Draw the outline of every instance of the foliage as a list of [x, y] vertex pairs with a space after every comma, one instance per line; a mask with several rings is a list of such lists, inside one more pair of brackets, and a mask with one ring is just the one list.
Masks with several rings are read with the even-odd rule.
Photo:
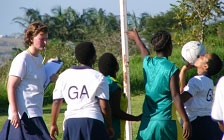
[[7, 94], [7, 90], [5, 85], [1, 83], [0, 86], [0, 113], [3, 111], [7, 112], [8, 101]]
[[47, 25], [48, 25], [49, 29], [49, 39], [56, 39], [64, 41], [73, 41], [79, 42], [83, 40], [88, 39], [86, 35], [94, 33], [99, 33], [103, 34], [108, 33], [114, 31], [119, 31], [120, 27], [119, 25], [119, 21], [116, 16], [111, 13], [107, 14], [106, 13], [102, 8], [98, 10], [94, 8], [84, 9], [82, 14], [80, 14], [70, 7], [64, 10], [59, 6], [54, 8], [51, 11], [53, 15], [54, 16], [50, 16], [49, 14], [40, 15], [40, 14], [39, 10], [38, 10], [23, 8], [21, 8], [25, 10], [25, 16], [23, 17], [17, 17], [13, 19], [13, 21], [19, 24], [23, 27], [26, 28], [31, 22], [36, 21], [41, 21]]
[[149, 16], [146, 20], [145, 26], [145, 30], [142, 33], [144, 38], [148, 39], [149, 40], [153, 34], [159, 30], [164, 30], [171, 31], [172, 27], [176, 24], [177, 24], [177, 20], [173, 18], [175, 14], [173, 10], [170, 10], [165, 13], [161, 13], [153, 17], [154, 16]]
[[133, 14], [128, 13], [129, 19], [129, 29], [133, 28], [133, 27], [137, 28], [137, 30], [141, 32], [141, 36], [147, 40], [151, 40], [150, 39], [155, 32], [159, 30], [164, 30], [171, 31], [172, 27], [176, 24], [177, 24], [177, 20], [173, 18], [175, 15], [175, 11], [171, 9], [165, 13], [161, 12], [160, 14], [154, 16], [150, 15], [147, 13], [142, 13], [138, 19], [133, 12]]
[[[193, 40], [198, 40], [201, 42], [203, 42], [205, 38], [205, 33], [208, 23], [212, 20], [216, 21], [217, 18], [223, 16], [224, 14], [224, 3], [220, 0], [178, 0], [179, 5], [177, 7], [176, 5], [172, 5], [176, 10], [176, 14], [175, 18], [179, 21], [176, 27], [176, 32], [182, 36], [180, 41], [188, 39]], [[185, 32], [183, 31], [186, 27], [191, 29], [191, 35], [189, 34], [185, 34]]]
[[35, 10], [31, 8], [31, 9], [26, 8], [24, 7], [19, 8], [25, 11], [25, 15], [22, 17], [17, 17], [13, 19], [14, 22], [19, 24], [24, 28], [28, 27], [29, 24], [35, 21], [40, 21], [42, 20], [42, 16], [41, 18], [39, 10]]
[[63, 42], [59, 40], [52, 40], [48, 42], [46, 49], [46, 51], [42, 51], [41, 54], [46, 57], [45, 60], [46, 61], [53, 58], [59, 57], [64, 63], [61, 69], [60, 68], [60, 72], [65, 70], [65, 69], [69, 68], [73, 65], [77, 65], [78, 63], [74, 56], [74, 44], [70, 42]]

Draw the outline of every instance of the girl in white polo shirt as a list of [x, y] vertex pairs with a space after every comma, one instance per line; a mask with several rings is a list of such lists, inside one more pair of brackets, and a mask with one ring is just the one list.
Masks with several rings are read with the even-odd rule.
[[9, 108], [8, 112], [9, 116], [0, 134], [1, 139], [15, 140], [51, 140], [49, 133], [42, 117], [42, 109], [44, 94], [44, 85], [46, 78], [45, 70], [42, 63], [43, 59], [39, 52], [45, 48], [47, 42], [48, 36], [48, 30], [47, 26], [40, 22], [32, 22], [29, 26], [25, 31], [25, 42], [29, 47], [27, 50], [22, 52], [16, 56], [12, 62], [9, 74], [8, 87], [8, 92]]
[[[81, 66], [74, 66], [66, 70], [60, 74], [55, 86], [53, 94], [52, 114], [50, 135], [55, 140], [55, 131], [58, 135], [57, 118], [63, 101], [64, 99], [67, 105], [67, 109], [65, 112], [64, 127], [64, 131], [63, 140], [107, 140], [111, 137], [113, 137], [114, 133], [112, 126], [110, 108], [108, 101], [109, 99], [109, 89], [106, 78], [99, 72], [91, 68], [95, 62], [96, 56], [95, 48], [91, 42], [85, 42], [78, 44], [75, 48], [75, 57], [79, 62]], [[104, 124], [105, 119], [107, 126], [106, 128]]]
[[206, 54], [197, 58], [195, 62], [194, 63], [194, 67], [198, 68], [197, 69], [197, 75], [193, 77], [188, 81], [187, 85], [185, 85], [185, 81], [186, 73], [189, 69], [194, 68], [190, 64], [183, 66], [179, 75], [180, 77], [180, 81], [181, 87], [180, 85], [181, 96], [184, 103], [184, 106], [192, 126], [192, 137], [188, 140], [220, 140], [222, 136], [222, 134], [220, 130], [219, 129], [218, 124], [211, 119], [211, 112], [213, 100], [213, 88], [214, 86], [212, 78], [210, 77], [218, 73], [222, 68], [222, 62], [218, 55], [214, 53], [211, 54]]

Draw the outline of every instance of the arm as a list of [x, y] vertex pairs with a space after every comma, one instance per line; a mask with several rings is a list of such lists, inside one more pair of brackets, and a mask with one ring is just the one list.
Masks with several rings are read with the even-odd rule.
[[114, 131], [112, 127], [111, 113], [110, 106], [107, 100], [104, 100], [99, 98], [99, 102], [101, 110], [102, 113], [107, 125], [107, 131], [110, 138], [112, 138], [114, 135]]
[[191, 135], [191, 125], [184, 109], [183, 104], [179, 95], [179, 76], [178, 78], [179, 73], [178, 71], [171, 77], [170, 82], [170, 87], [172, 98], [174, 102], [175, 106], [183, 121], [183, 137], [185, 138], [189, 138]]
[[59, 100], [55, 100], [52, 105], [52, 109], [51, 116], [52, 114], [51, 119], [51, 125], [50, 134], [51, 138], [55, 140], [56, 139], [54, 135], [56, 131], [57, 136], [58, 134], [57, 120], [60, 110], [61, 106], [63, 102], [63, 99], [57, 99]]
[[121, 92], [121, 90], [119, 87], [111, 96], [111, 103], [112, 115], [118, 118], [123, 120], [134, 121], [139, 121], [141, 120], [141, 116], [143, 115], [135, 116], [128, 114], [120, 109]]
[[187, 70], [191, 69], [195, 66], [193, 66], [188, 63], [188, 64], [183, 66], [181, 70], [179, 75], [180, 83], [180, 93], [182, 93], [184, 88], [186, 84], [185, 82], [186, 78], [186, 74]]
[[50, 77], [50, 82], [55, 82], [57, 79], [58, 78], [56, 74], [52, 74]]
[[184, 103], [192, 97], [192, 96], [189, 92], [185, 91], [184, 92], [180, 94], [180, 96], [183, 102]]
[[12, 110], [12, 115], [11, 124], [16, 128], [18, 128], [20, 126], [20, 122], [18, 114], [18, 111], [16, 97], [16, 89], [20, 83], [21, 79], [20, 77], [14, 76], [9, 76], [8, 85], [8, 101], [9, 99], [10, 106]]
[[141, 53], [142, 61], [145, 57], [146, 56], [150, 54], [148, 50], [145, 46], [143, 42], [141, 40], [136, 29], [135, 28], [131, 31], [126, 31], [127, 34], [130, 39], [136, 42], [136, 44], [139, 49]]

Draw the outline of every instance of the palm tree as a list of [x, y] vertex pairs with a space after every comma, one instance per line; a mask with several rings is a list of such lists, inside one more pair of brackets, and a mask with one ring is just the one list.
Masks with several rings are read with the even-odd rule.
[[39, 10], [35, 10], [31, 8], [31, 9], [26, 8], [24, 7], [19, 8], [22, 9], [25, 11], [25, 16], [23, 17], [17, 17], [13, 19], [14, 22], [19, 24], [23, 27], [25, 28], [28, 27], [29, 24], [35, 21], [42, 21], [42, 20]]

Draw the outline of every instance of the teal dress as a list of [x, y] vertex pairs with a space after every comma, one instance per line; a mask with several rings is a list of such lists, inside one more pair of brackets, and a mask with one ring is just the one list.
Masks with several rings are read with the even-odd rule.
[[[120, 123], [120, 119], [112, 116], [112, 126], [115, 132], [115, 134], [113, 138], [110, 140], [118, 140], [116, 139], [120, 138], [121, 132]], [[115, 80], [114, 81], [112, 77], [108, 76], [106, 76], [107, 81], [109, 86], [109, 92], [110, 96], [119, 88], [120, 88], [118, 85], [118, 84]]]
[[174, 107], [172, 100], [170, 88], [170, 79], [178, 69], [175, 64], [171, 62], [165, 57], [156, 57], [150, 58], [149, 56], [145, 56], [143, 63], [144, 76], [145, 86], [145, 93], [146, 91], [145, 99], [143, 105], [143, 114], [141, 122], [138, 133], [137, 139], [142, 140], [177, 140], [177, 135], [176, 116], [175, 111], [172, 111], [172, 107]]

